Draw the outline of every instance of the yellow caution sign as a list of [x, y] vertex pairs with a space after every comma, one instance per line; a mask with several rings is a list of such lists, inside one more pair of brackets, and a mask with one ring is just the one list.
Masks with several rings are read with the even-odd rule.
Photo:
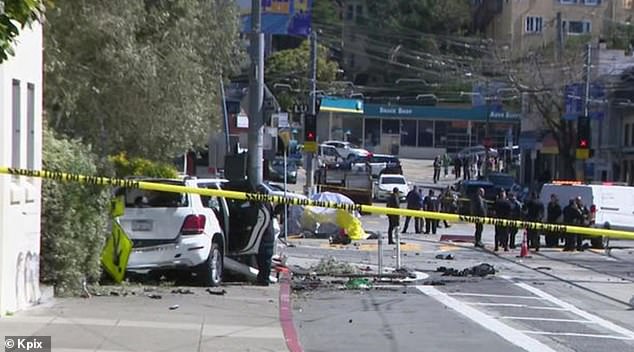
[[118, 284], [125, 278], [125, 274], [129, 257], [132, 249], [132, 242], [125, 233], [118, 222], [113, 220], [113, 226], [112, 231], [101, 254], [101, 262], [104, 268]]
[[[408, 216], [457, 222], [477, 223], [527, 229], [534, 229], [540, 231], [564, 233], [573, 233], [582, 235], [634, 240], [634, 232], [575, 226], [494, 218], [470, 216], [446, 213], [383, 207], [359, 204], [347, 204], [324, 201], [319, 201], [256, 193], [250, 193], [222, 190], [181, 186], [170, 184], [116, 178], [89, 176], [41, 170], [18, 169], [5, 167], [0, 167], [0, 174], [4, 174], [28, 177], [36, 177], [55, 180], [62, 182], [74, 182], [82, 184], [123, 187], [157, 191], [181, 193], [188, 193], [259, 202], [341, 209], [347, 211], [357, 211], [361, 213]], [[125, 247], [117, 247], [122, 250], [116, 253], [125, 254]], [[127, 242], [131, 246], [129, 240], [121, 230]], [[126, 245], [121, 240], [117, 246]], [[113, 226], [113, 232], [117, 226]]]

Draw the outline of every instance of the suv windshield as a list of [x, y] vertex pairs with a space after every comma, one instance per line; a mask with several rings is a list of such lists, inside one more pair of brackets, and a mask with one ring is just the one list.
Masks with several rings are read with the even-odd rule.
[[[181, 193], [154, 191], [150, 190], [132, 189], [125, 189], [125, 199], [126, 207], [149, 208], [163, 208], [184, 207], [188, 207], [188, 199], [187, 194]], [[184, 186], [183, 182], [176, 181], [160, 180], [144, 180], [144, 182], [159, 182], [164, 184], [168, 184], [180, 186]]]
[[398, 177], [384, 177], [381, 179], [381, 183], [384, 184], [404, 184], [406, 183], [404, 178]]

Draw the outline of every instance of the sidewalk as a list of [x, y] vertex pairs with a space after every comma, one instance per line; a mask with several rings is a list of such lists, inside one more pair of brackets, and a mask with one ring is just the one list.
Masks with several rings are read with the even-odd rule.
[[[38, 307], [9, 316], [0, 318], [0, 337], [4, 342], [4, 336], [52, 336], [52, 352], [105, 351], [262, 351], [288, 351], [280, 323], [279, 302], [279, 285], [274, 284], [268, 287], [229, 285], [212, 291], [227, 291], [224, 295], [211, 294], [203, 288], [182, 288], [192, 293], [173, 293], [178, 287], [137, 288], [123, 291], [135, 294], [122, 295], [95, 296], [87, 299], [81, 298], [57, 299], [50, 304]], [[111, 291], [119, 291], [116, 286]]]

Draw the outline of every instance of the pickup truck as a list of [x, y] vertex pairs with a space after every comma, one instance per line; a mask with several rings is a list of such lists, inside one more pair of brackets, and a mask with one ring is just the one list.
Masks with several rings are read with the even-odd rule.
[[343, 194], [352, 200], [356, 203], [371, 205], [372, 203], [373, 184], [370, 170], [365, 168], [359, 169], [352, 169], [345, 167], [329, 168], [323, 167], [318, 169], [315, 175], [316, 179], [315, 182], [320, 192], [331, 192]]

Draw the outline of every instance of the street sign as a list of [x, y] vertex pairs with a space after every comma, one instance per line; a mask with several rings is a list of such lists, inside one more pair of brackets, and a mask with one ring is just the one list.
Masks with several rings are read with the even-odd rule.
[[576, 158], [582, 160], [589, 159], [589, 149], [581, 149], [577, 148], [576, 151]]
[[308, 153], [316, 153], [317, 151], [317, 143], [313, 141], [306, 141], [304, 144], [304, 151]]

